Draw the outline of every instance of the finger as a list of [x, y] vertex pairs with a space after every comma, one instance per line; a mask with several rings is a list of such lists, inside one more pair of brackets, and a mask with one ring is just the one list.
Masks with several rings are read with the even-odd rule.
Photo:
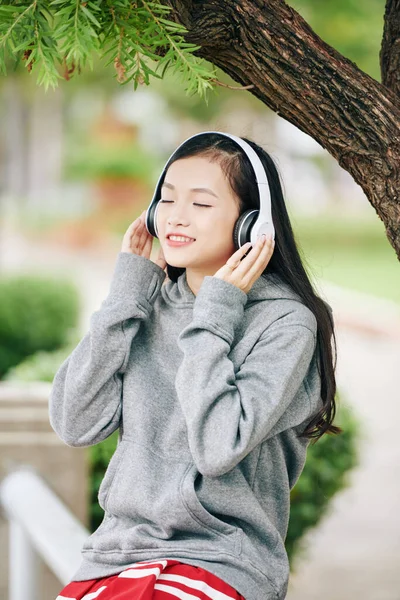
[[145, 257], [150, 258], [151, 253], [152, 249], [153, 241], [154, 238], [152, 236], [148, 236], [143, 247], [143, 254]]
[[148, 238], [149, 234], [145, 225], [143, 221], [141, 221], [140, 228], [138, 232], [138, 244], [140, 249], [143, 249]]
[[123, 251], [131, 251], [132, 249], [132, 238], [134, 235], [135, 225], [132, 223], [128, 228], [125, 233], [123, 237], [122, 243], [122, 247]]
[[[249, 269], [256, 260], [263, 248], [262, 237], [259, 237], [249, 253], [238, 263], [234, 273], [240, 275], [238, 276], [243, 276], [247, 273]], [[230, 264], [235, 265], [232, 261]]]
[[262, 247], [261, 250], [253, 264], [250, 267], [245, 275], [251, 279], [256, 276], [258, 276], [263, 272], [267, 265], [272, 255], [274, 247], [274, 240], [267, 238]]
[[124, 236], [126, 239], [130, 239], [134, 231], [137, 227], [138, 226], [140, 221], [139, 218], [137, 218], [130, 224], [125, 233]]
[[251, 246], [251, 242], [247, 242], [242, 246], [235, 252], [231, 255], [226, 263], [227, 264], [235, 267], [239, 262], [240, 260], [250, 248]]
[[130, 242], [132, 248], [139, 254], [142, 246], [140, 242], [141, 235], [142, 225], [141, 221], [139, 220], [137, 225], [132, 233], [132, 234]]
[[140, 214], [139, 218], [141, 222], [145, 225], [146, 223], [146, 210], [145, 210]]
[[129, 225], [128, 230], [130, 230], [139, 224], [140, 220], [140, 217], [138, 217]]

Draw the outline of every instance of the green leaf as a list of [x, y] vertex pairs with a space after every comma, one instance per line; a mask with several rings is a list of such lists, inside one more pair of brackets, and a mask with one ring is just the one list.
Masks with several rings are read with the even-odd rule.
[[[97, 20], [87, 8], [81, 4], [80, 7], [80, 8], [84, 13], [94, 24], [100, 28], [101, 26], [99, 22]], [[97, 34], [92, 30], [95, 36]]]

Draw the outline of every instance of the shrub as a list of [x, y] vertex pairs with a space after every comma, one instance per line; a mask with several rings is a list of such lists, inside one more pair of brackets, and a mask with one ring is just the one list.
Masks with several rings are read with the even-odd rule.
[[[301, 543], [307, 530], [315, 526], [327, 512], [328, 507], [333, 496], [348, 485], [348, 473], [358, 464], [357, 443], [359, 431], [359, 425], [348, 406], [338, 401], [335, 424], [343, 428], [343, 432], [338, 435], [324, 434], [316, 444], [309, 444], [305, 466], [297, 482], [291, 491], [291, 510], [287, 536], [285, 541], [285, 545], [289, 558], [302, 555], [307, 549]], [[336, 399], [340, 398], [337, 393]]]
[[72, 332], [70, 336], [71, 340], [68, 344], [54, 351], [39, 351], [33, 354], [17, 365], [9, 370], [3, 378], [3, 380], [10, 381], [44, 381], [52, 383], [56, 372], [64, 360], [68, 357], [79, 341], [76, 333]]
[[67, 342], [70, 329], [76, 325], [79, 312], [79, 298], [76, 288], [73, 283], [37, 275], [12, 275], [0, 280], [0, 379], [2, 379], [7, 371], [27, 357], [40, 350], [55, 350]]
[[89, 526], [92, 533], [99, 526], [103, 518], [104, 513], [98, 502], [98, 493], [100, 485], [110, 460], [116, 448], [119, 434], [119, 428], [108, 437], [97, 445], [89, 447], [90, 457], [91, 483], [90, 494], [90, 522]]

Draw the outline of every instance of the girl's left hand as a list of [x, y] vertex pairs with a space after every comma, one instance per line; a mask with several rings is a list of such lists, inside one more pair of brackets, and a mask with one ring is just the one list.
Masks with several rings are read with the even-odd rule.
[[235, 285], [247, 294], [254, 283], [262, 273], [268, 264], [273, 253], [275, 242], [270, 236], [263, 241], [264, 236], [261, 236], [256, 243], [247, 256], [241, 260], [251, 246], [251, 242], [248, 242], [238, 249], [218, 271], [213, 276], [224, 280]]

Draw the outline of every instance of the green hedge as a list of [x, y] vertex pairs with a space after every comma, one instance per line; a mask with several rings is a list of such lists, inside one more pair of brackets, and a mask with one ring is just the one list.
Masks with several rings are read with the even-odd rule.
[[354, 415], [352, 409], [342, 402], [341, 396], [337, 393], [336, 398], [337, 412], [334, 423], [342, 428], [343, 432], [338, 435], [324, 434], [318, 442], [308, 447], [306, 463], [304, 469], [297, 482], [291, 491], [291, 510], [287, 536], [285, 542], [289, 558], [299, 557], [307, 550], [302, 544], [305, 533], [317, 524], [326, 513], [331, 500], [335, 494], [348, 485], [348, 475], [358, 463], [357, 443], [359, 435], [359, 424]]
[[4, 378], [8, 370], [21, 362], [27, 357], [41, 350], [54, 350], [67, 343], [72, 328], [76, 326], [80, 308], [78, 293], [74, 283], [38, 275], [13, 275], [4, 277], [0, 281], [0, 379]]
[[70, 354], [77, 345], [80, 340], [80, 338], [75, 331], [70, 332], [68, 345], [64, 346], [54, 351], [39, 351], [28, 357], [23, 361], [9, 370], [3, 378], [6, 381], [45, 381], [51, 383], [59, 367]]
[[104, 513], [98, 502], [98, 491], [107, 467], [117, 445], [119, 431], [117, 428], [107, 439], [100, 443], [89, 448], [90, 458], [91, 480], [90, 500], [91, 504], [90, 509], [90, 520], [89, 527], [92, 532], [99, 526], [103, 518]]

